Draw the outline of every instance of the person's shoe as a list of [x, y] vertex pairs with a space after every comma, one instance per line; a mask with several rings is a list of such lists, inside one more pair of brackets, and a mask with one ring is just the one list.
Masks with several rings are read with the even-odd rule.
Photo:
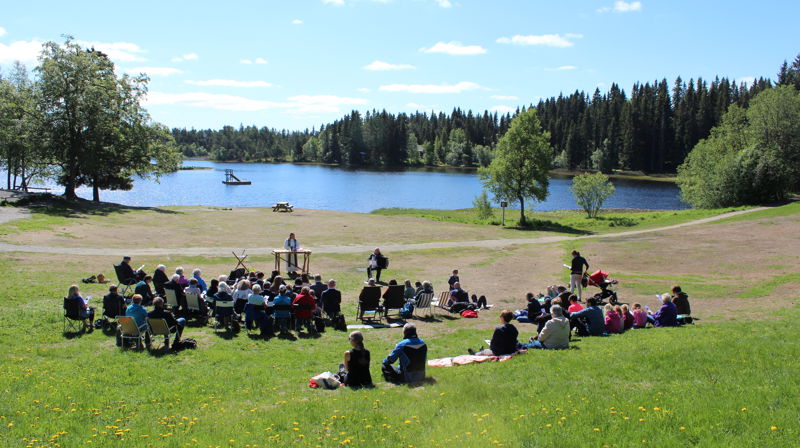
[[474, 356], [476, 352], [473, 349], [469, 348], [467, 350], [469, 354]]
[[536, 339], [534, 338], [536, 337], [530, 337], [529, 340], [529, 342], [533, 343]]

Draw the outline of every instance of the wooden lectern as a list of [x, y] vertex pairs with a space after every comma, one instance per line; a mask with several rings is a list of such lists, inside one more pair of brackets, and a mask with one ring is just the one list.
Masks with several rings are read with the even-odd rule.
[[[297, 273], [301, 275], [304, 274], [311, 275], [309, 267], [311, 251], [306, 249], [302, 249], [295, 251], [284, 249], [273, 249], [272, 253], [275, 257], [274, 270], [281, 272], [281, 264], [284, 263], [291, 264], [290, 255], [295, 253], [298, 258], [297, 269]], [[302, 263], [299, 259], [299, 256], [302, 256]]]

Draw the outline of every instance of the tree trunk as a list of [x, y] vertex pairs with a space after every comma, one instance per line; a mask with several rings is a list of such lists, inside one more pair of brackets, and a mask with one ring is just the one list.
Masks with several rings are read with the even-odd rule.
[[92, 190], [92, 201], [95, 202], [100, 202], [99, 188], [98, 187], [96, 181], [93, 181]]
[[524, 210], [525, 212], [524, 203], [524, 199], [523, 197], [519, 197], [520, 205], [520, 216], [519, 225], [523, 227], [526, 225], [525, 215]]
[[64, 196], [68, 199], [72, 200], [77, 198], [75, 191], [75, 177], [72, 173], [72, 170], [70, 170], [65, 181], [65, 187]]

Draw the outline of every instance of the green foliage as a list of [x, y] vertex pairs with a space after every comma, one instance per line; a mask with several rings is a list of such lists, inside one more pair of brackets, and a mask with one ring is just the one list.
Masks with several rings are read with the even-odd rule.
[[722, 125], [714, 129], [710, 137], [702, 141], [694, 148], [678, 171], [678, 182], [684, 200], [696, 207], [714, 207], [771, 202], [785, 198], [788, 193], [800, 186], [800, 93], [791, 86], [782, 86], [763, 92], [755, 97], [747, 110], [733, 106], [723, 118]]
[[570, 189], [578, 205], [583, 208], [589, 218], [596, 218], [598, 213], [601, 208], [603, 203], [613, 194], [615, 188], [606, 175], [600, 172], [592, 174], [582, 174], [574, 177]]
[[609, 148], [609, 140], [605, 139], [600, 146], [595, 148], [591, 155], [591, 161], [592, 169], [601, 173], [608, 174], [612, 172], [613, 165]]
[[478, 171], [484, 186], [498, 199], [520, 204], [520, 225], [525, 225], [524, 203], [526, 199], [542, 201], [548, 196], [549, 172], [553, 156], [553, 151], [549, 143], [549, 134], [543, 131], [536, 114], [536, 109], [531, 108], [523, 111], [514, 118], [508, 131], [499, 141], [491, 165]]
[[485, 220], [491, 218], [494, 214], [490, 203], [488, 197], [486, 190], [483, 190], [479, 195], [475, 197], [473, 201], [473, 205], [477, 213], [479, 218]]

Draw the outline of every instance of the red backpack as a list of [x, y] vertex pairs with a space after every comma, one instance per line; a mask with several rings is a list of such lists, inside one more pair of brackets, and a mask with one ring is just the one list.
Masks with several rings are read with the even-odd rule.
[[475, 318], [479, 317], [477, 311], [467, 309], [461, 312], [461, 316], [465, 318]]

